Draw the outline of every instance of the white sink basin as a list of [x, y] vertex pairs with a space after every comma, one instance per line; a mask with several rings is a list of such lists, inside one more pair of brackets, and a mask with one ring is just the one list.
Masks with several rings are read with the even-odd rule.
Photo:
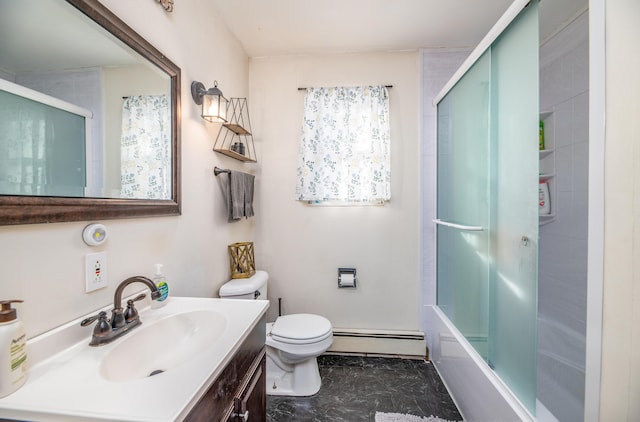
[[[173, 422], [183, 420], [190, 410], [220, 374], [251, 330], [261, 319], [268, 306], [268, 301], [171, 297], [165, 307], [150, 310], [147, 303], [139, 302], [141, 325], [109, 344], [97, 347], [89, 346], [92, 327], [81, 327], [79, 322], [94, 312], [32, 339], [27, 343], [30, 366], [27, 383], [13, 394], [0, 399], [0, 419], [40, 421], [90, 422]], [[149, 376], [156, 370], [165, 371], [153, 376]]]
[[161, 374], [172, 369], [189, 360], [195, 355], [216, 342], [223, 334], [227, 326], [226, 317], [218, 312], [210, 310], [200, 310], [171, 315], [150, 324], [144, 324], [128, 333], [123, 341], [110, 351], [104, 358], [100, 367], [100, 374], [105, 378], [111, 381], [127, 381]]

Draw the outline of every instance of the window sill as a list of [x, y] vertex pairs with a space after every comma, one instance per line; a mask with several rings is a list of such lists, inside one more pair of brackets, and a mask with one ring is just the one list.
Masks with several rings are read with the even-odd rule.
[[390, 200], [368, 201], [353, 201], [331, 200], [300, 200], [303, 204], [311, 206], [330, 207], [358, 207], [379, 206], [383, 206], [387, 204]]

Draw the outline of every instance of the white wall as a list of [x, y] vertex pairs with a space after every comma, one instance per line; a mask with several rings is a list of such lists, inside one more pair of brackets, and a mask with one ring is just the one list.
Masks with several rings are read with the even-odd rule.
[[[351, 328], [415, 330], [419, 328], [418, 310], [419, 306], [419, 113], [419, 55], [416, 51], [370, 54], [272, 57], [252, 59], [250, 76], [252, 121], [262, 171], [257, 196], [261, 215], [257, 229], [256, 265], [270, 272], [269, 296], [273, 304], [267, 318], [272, 319], [277, 315], [277, 297], [283, 297], [283, 313], [309, 312], [323, 315], [330, 319], [334, 327]], [[321, 86], [351, 86], [368, 84], [390, 84], [391, 140], [392, 192], [391, 202], [382, 207], [328, 207], [308, 206], [295, 200], [296, 173], [304, 94], [298, 87]], [[337, 267], [356, 267], [358, 283], [357, 289], [337, 289]]]
[[602, 368], [600, 398], [600, 421], [640, 421], [640, 314], [640, 129], [638, 124], [640, 113], [640, 54], [637, 47], [640, 42], [640, 3], [635, 0], [605, 1], [606, 31], [606, 131], [605, 156], [605, 229]]
[[[80, 222], [0, 227], [0, 299], [25, 299], [18, 309], [30, 337], [111, 303], [116, 285], [130, 275], [152, 275], [152, 265], [157, 262], [164, 263], [172, 294], [183, 296], [212, 296], [229, 277], [227, 245], [237, 241], [252, 240], [255, 222], [251, 219], [232, 224], [227, 223], [223, 198], [212, 169], [215, 165], [255, 172], [257, 165], [247, 166], [211, 151], [218, 126], [203, 122], [190, 96], [190, 81], [199, 80], [211, 87], [215, 78], [225, 95], [242, 97], [248, 94], [248, 59], [239, 43], [220, 22], [211, 3], [204, 0], [177, 2], [172, 14], [167, 12], [155, 1], [125, 2], [115, 0], [102, 0], [106, 5], [182, 69], [181, 97], [182, 140], [182, 216], [170, 217], [103, 221], [111, 234], [106, 246], [89, 248], [81, 241], [81, 232], [87, 222]], [[84, 293], [84, 254], [105, 250], [108, 256], [108, 287], [89, 294]]]

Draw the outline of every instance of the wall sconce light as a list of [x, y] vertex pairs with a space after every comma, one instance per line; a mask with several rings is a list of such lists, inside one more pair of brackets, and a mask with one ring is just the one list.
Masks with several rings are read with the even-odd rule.
[[195, 103], [202, 106], [201, 111], [201, 117], [206, 120], [212, 122], [218, 122], [227, 123], [227, 106], [228, 100], [223, 95], [221, 91], [217, 86], [217, 81], [214, 81], [214, 88], [205, 89], [204, 85], [200, 82], [194, 81], [191, 86], [191, 91], [192, 97]]

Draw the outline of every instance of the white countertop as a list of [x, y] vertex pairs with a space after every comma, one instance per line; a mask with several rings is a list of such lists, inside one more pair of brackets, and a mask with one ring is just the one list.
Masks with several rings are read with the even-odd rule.
[[[0, 399], [0, 417], [22, 420], [41, 421], [152, 421], [156, 422], [181, 420], [213, 383], [269, 306], [268, 301], [170, 297], [166, 306], [159, 309], [144, 308], [140, 312], [142, 326], [107, 345], [94, 347], [88, 345], [93, 327], [80, 327], [80, 318], [28, 341], [29, 378], [23, 387], [9, 396]], [[174, 368], [155, 376], [123, 381], [109, 381], [100, 374], [100, 365], [107, 354], [138, 330], [151, 326], [155, 322], [177, 313], [188, 312], [199, 310], [212, 310], [226, 316], [227, 324], [220, 338]]]

